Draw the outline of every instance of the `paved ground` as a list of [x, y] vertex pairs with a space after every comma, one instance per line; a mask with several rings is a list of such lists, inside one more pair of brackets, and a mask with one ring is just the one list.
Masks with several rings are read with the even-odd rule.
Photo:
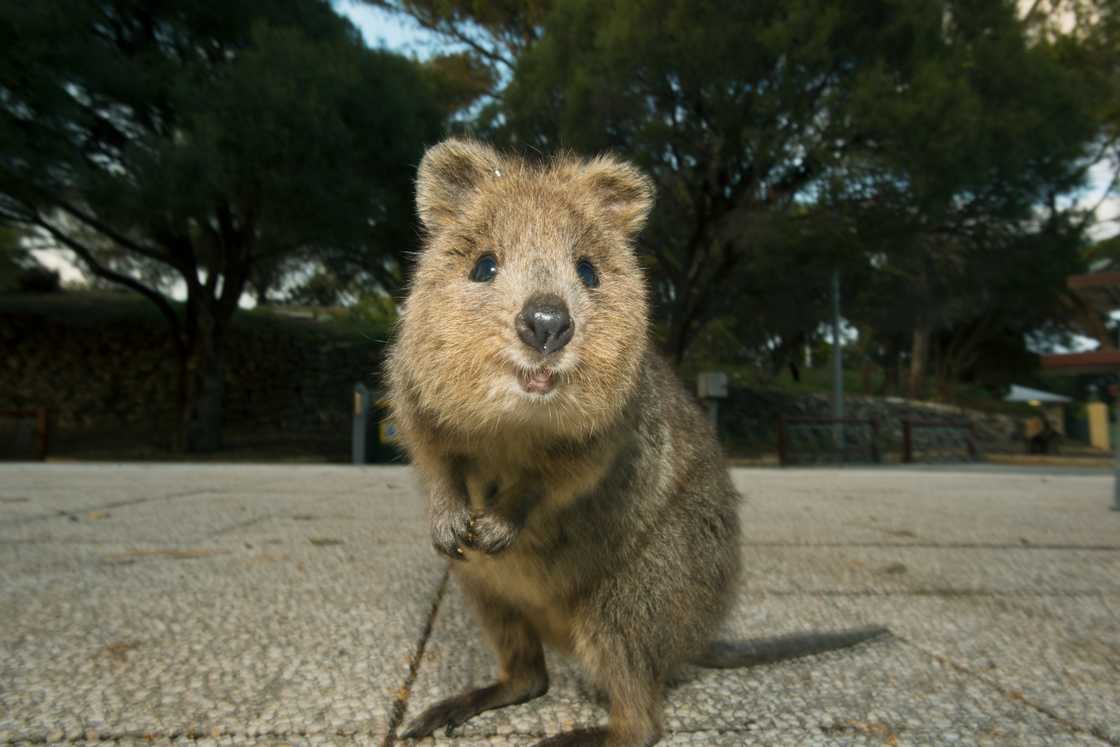
[[[445, 568], [429, 548], [420, 496], [405, 468], [150, 465], [0, 465], [0, 743], [393, 744], [402, 705], [410, 716], [434, 700], [491, 677], [493, 668], [453, 585], [444, 587]], [[1110, 511], [1111, 477], [1104, 474], [1055, 474], [1040, 470], [817, 470], [735, 470], [735, 481], [749, 498], [742, 508], [747, 574], [728, 635], [742, 637], [869, 623], [890, 625], [895, 638], [843, 652], [746, 670], [690, 672], [668, 697], [666, 745], [1120, 744], [1120, 512]], [[544, 699], [477, 718], [437, 745], [521, 745], [573, 725], [601, 722], [606, 715], [568, 663], [552, 656], [553, 689]]]

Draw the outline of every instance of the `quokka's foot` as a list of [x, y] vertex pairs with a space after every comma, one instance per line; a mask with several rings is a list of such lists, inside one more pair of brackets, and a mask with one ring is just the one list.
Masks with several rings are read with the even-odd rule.
[[592, 729], [580, 729], [559, 734], [536, 743], [533, 747], [606, 747], [608, 734], [606, 728], [594, 728]]
[[644, 738], [639, 738], [635, 741], [611, 742], [609, 730], [601, 727], [580, 729], [555, 735], [537, 743], [532, 747], [608, 747], [616, 744], [627, 747], [651, 747], [659, 741], [659, 735], [654, 735]]

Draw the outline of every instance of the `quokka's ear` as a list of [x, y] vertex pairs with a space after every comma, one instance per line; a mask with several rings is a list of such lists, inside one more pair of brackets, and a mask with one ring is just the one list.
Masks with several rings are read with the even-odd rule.
[[629, 237], [637, 234], [643, 227], [654, 203], [655, 189], [652, 180], [636, 167], [613, 157], [604, 155], [595, 158], [583, 165], [579, 178], [601, 211], [613, 225]]
[[476, 141], [456, 139], [449, 139], [427, 150], [418, 169], [416, 201], [418, 212], [422, 222], [427, 229], [436, 230], [459, 212], [464, 201], [479, 185], [483, 179], [500, 176], [503, 160], [499, 154], [490, 147]]

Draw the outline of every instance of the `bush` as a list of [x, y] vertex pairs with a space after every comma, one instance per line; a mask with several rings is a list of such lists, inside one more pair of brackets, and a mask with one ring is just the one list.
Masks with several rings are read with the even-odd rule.
[[17, 287], [19, 291], [30, 293], [55, 293], [61, 291], [61, 280], [59, 272], [40, 266], [23, 269], [19, 274], [17, 280]]

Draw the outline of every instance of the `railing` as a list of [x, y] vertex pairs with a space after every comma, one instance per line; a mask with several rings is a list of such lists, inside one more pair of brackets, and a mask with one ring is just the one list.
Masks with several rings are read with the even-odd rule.
[[915, 419], [902, 419], [902, 462], [913, 463], [915, 450], [915, 434], [924, 432], [931, 435], [926, 440], [927, 444], [920, 444], [919, 448], [933, 453], [934, 457], [933, 461], [949, 461], [938, 457], [953, 456], [963, 448], [970, 461], [977, 461], [979, 456], [974, 429], [971, 423]]

